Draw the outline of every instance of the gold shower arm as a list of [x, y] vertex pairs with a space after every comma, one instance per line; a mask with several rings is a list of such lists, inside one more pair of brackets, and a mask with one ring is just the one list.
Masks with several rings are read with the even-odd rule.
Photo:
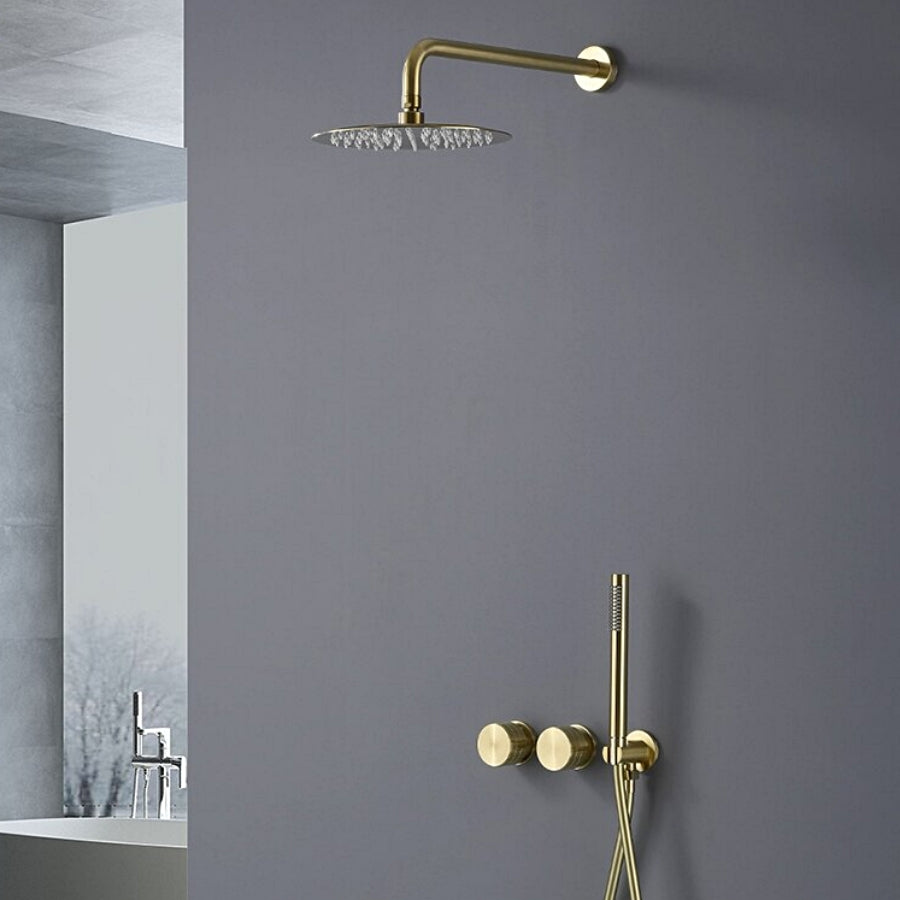
[[400, 125], [415, 125], [424, 123], [424, 116], [421, 110], [421, 71], [424, 61], [431, 56], [467, 61], [534, 69], [573, 75], [581, 88], [591, 91], [602, 90], [614, 81], [617, 73], [616, 64], [608, 50], [596, 46], [586, 47], [578, 58], [435, 38], [424, 38], [415, 44], [408, 53], [402, 70], [402, 104], [398, 119]]

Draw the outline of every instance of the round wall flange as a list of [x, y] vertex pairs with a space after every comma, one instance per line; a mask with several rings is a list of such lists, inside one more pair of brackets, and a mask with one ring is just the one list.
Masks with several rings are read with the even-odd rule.
[[649, 753], [649, 760], [645, 763], [638, 763], [634, 766], [638, 772], [645, 772], [651, 768], [656, 762], [659, 756], [660, 750], [658, 742], [650, 733], [643, 730], [633, 730], [627, 734], [626, 740], [630, 743], [641, 743], [646, 747]]
[[596, 92], [606, 89], [616, 80], [617, 72], [617, 66], [613, 55], [606, 49], [597, 45], [592, 45], [585, 48], [578, 54], [579, 58], [593, 60], [601, 64], [604, 69], [608, 69], [608, 73], [604, 75], [591, 76], [577, 75], [573, 76], [578, 86], [587, 92]]

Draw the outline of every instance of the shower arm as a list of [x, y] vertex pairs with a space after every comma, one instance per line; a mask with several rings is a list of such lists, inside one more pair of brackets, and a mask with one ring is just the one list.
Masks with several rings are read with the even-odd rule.
[[398, 120], [400, 125], [421, 125], [425, 120], [421, 108], [421, 71], [424, 61], [431, 56], [467, 61], [532, 69], [573, 75], [583, 89], [591, 91], [602, 90], [615, 80], [616, 65], [608, 50], [594, 46], [586, 48], [579, 58], [435, 38], [424, 38], [416, 43], [408, 53], [402, 71], [402, 102]]

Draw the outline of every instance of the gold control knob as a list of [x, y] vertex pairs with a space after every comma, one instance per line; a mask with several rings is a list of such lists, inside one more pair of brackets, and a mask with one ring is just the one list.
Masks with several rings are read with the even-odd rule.
[[505, 722], [488, 724], [481, 729], [477, 741], [477, 750], [482, 761], [489, 766], [496, 767], [511, 765], [519, 766], [528, 761], [533, 754], [535, 745], [535, 733], [529, 724], [516, 720]]
[[579, 770], [588, 766], [595, 758], [598, 744], [596, 736], [587, 728], [579, 723], [561, 727], [553, 726], [546, 729], [539, 736], [537, 742], [537, 756], [542, 766], [550, 771]]

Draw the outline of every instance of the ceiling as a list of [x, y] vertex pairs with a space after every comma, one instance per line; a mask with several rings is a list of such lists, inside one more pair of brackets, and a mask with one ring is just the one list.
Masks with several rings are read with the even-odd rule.
[[183, 145], [182, 79], [183, 29], [182, 0], [0, 0], [0, 214], [67, 223], [185, 199], [186, 163]]
[[182, 85], [183, 27], [182, 0], [3, 0], [0, 9], [0, 110], [178, 147], [183, 145]]
[[0, 214], [65, 223], [114, 214], [156, 205], [183, 201], [186, 195], [186, 153], [181, 149], [45, 120], [0, 112]]

